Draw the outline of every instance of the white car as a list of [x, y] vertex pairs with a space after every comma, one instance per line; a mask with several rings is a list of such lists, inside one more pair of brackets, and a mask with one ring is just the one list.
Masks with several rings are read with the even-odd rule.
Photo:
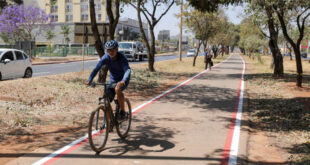
[[32, 64], [30, 59], [28, 55], [27, 55], [22, 51], [15, 49], [0, 49], [0, 80], [10, 79], [17, 78], [22, 78], [20, 77], [28, 78], [32, 77], [33, 70], [32, 69]]
[[187, 57], [195, 56], [195, 49], [189, 49], [187, 53]]

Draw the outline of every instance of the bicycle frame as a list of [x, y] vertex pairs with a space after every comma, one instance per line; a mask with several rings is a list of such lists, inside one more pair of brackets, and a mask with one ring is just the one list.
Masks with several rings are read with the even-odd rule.
[[[115, 113], [113, 113], [113, 109], [111, 105], [111, 101], [109, 99], [106, 91], [108, 84], [104, 83], [98, 83], [98, 85], [102, 85], [104, 86], [104, 90], [103, 95], [102, 97], [98, 98], [98, 105], [104, 105], [105, 109], [107, 110], [108, 116], [108, 120], [110, 123], [110, 129], [113, 130], [113, 128], [116, 123], [116, 114], [118, 113], [119, 109], [119, 105], [117, 101], [118, 100], [114, 100], [116, 105]], [[97, 113], [96, 124], [96, 128], [98, 128], [98, 120], [99, 115]], [[96, 84], [91, 85], [93, 86]], [[99, 112], [100, 111], [96, 112], [99, 113]], [[103, 103], [102, 101], [103, 99]], [[113, 87], [113, 84], [112, 85]]]

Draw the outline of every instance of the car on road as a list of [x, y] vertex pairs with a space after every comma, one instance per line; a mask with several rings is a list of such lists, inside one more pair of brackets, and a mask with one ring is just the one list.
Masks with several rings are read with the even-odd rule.
[[28, 78], [32, 77], [33, 70], [31, 61], [28, 55], [22, 51], [21, 50], [13, 49], [0, 49], [0, 80], [11, 79], [16, 78], [20, 78], [25, 77], [23, 78]]
[[127, 59], [133, 61], [138, 61], [136, 60], [143, 61], [146, 57], [147, 59], [147, 54], [144, 54], [143, 51], [143, 46], [141, 42], [137, 41], [123, 41], [118, 43], [119, 45], [119, 52], [123, 53], [125, 55]]
[[195, 49], [189, 49], [187, 53], [187, 57], [190, 57], [195, 56]]

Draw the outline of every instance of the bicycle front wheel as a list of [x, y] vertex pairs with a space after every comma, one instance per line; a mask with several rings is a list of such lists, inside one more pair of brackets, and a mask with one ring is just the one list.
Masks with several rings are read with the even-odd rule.
[[104, 107], [105, 106], [99, 106], [96, 110], [92, 112], [90, 117], [88, 129], [88, 133], [89, 143], [92, 149], [96, 152], [101, 152], [103, 149], [107, 141], [108, 137], [109, 129], [110, 125], [109, 125], [107, 113]]
[[126, 113], [126, 116], [124, 120], [117, 120], [116, 128], [117, 132], [118, 136], [123, 139], [124, 138], [127, 136], [131, 125], [132, 113], [131, 109], [131, 105], [128, 99], [125, 99], [125, 109], [124, 109]]

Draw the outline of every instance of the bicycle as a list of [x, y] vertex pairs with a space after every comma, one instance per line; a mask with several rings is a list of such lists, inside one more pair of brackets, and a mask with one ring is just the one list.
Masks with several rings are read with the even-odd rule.
[[[125, 113], [126, 111], [125, 119], [120, 120], [120, 107], [117, 99], [111, 100], [107, 92], [107, 88], [116, 88], [116, 83], [111, 84], [101, 83], [92, 83], [91, 86], [94, 87], [98, 85], [104, 86], [104, 90], [103, 97], [98, 98], [98, 107], [92, 112], [89, 120], [88, 131], [88, 136], [90, 145], [93, 150], [98, 154], [103, 151], [106, 144], [108, 138], [109, 132], [113, 132], [113, 129], [115, 125], [118, 136], [123, 139], [127, 137], [131, 124], [131, 120], [132, 114], [131, 109], [131, 105], [128, 99], [125, 97]], [[111, 105], [113, 100], [115, 104], [115, 108]]]

